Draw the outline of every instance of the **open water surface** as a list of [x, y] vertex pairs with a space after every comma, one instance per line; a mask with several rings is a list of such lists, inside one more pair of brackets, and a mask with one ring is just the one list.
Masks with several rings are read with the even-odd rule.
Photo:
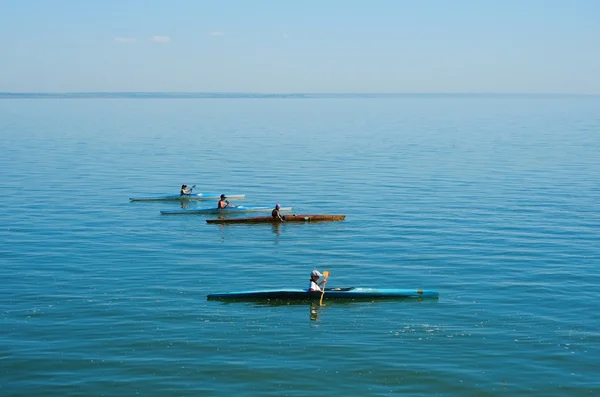
[[[5, 98], [0, 100], [0, 279], [0, 394], [10, 396], [392, 396], [600, 396], [600, 97], [551, 96], [404, 96], [389, 97], [231, 98]], [[197, 184], [196, 192], [247, 193], [241, 205], [292, 206], [295, 214], [347, 214], [346, 221], [336, 223], [220, 226], [204, 223], [212, 215], [161, 216], [159, 210], [179, 208], [180, 203], [129, 203], [129, 197], [177, 193], [181, 183]], [[262, 288], [306, 287], [311, 269], [332, 271], [328, 286], [349, 286], [435, 289], [440, 299], [334, 303], [318, 307], [305, 304], [224, 303], [205, 300], [208, 293]], [[215, 201], [188, 206], [214, 206]]]

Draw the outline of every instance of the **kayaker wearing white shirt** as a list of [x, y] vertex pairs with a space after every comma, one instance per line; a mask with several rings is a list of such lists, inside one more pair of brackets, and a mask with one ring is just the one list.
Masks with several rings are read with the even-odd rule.
[[323, 276], [318, 270], [313, 270], [311, 274], [310, 281], [309, 291], [312, 292], [322, 292], [322, 288], [326, 283], [326, 279], [322, 280], [324, 281], [318, 282], [319, 278]]

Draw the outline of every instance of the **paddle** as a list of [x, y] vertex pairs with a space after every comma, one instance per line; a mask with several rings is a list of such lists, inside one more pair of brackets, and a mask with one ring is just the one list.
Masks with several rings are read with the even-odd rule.
[[[329, 277], [330, 273], [329, 271], [324, 271], [323, 274], [324, 278], [324, 282], [326, 282], [328, 277]], [[322, 303], [325, 290], [325, 286], [324, 288], [323, 286], [322, 293], [320, 300], [320, 306], [322, 306]]]

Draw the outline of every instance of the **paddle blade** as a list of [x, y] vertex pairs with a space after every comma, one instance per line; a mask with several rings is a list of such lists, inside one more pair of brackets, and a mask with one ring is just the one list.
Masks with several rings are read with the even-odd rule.
[[[322, 306], [323, 299], [325, 290], [325, 288], [323, 288], [320, 300], [319, 305]], [[329, 271], [324, 271], [323, 274], [325, 281], [329, 277], [330, 273]]]

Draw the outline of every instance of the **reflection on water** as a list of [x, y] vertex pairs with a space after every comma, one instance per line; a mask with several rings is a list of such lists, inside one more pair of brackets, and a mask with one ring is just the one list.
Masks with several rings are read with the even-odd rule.
[[313, 321], [317, 321], [319, 317], [319, 313], [318, 312], [320, 308], [321, 307], [319, 303], [318, 303], [315, 302], [310, 304], [310, 320]]
[[[272, 223], [272, 230], [275, 235], [279, 237], [280, 236], [281, 228], [281, 223]], [[278, 243], [278, 240], [276, 240], [276, 243]]]
[[[325, 303], [322, 307], [318, 301], [289, 301], [271, 300], [273, 301], [255, 302], [250, 305], [253, 307], [263, 307], [286, 306], [308, 306], [309, 310], [309, 317], [310, 321], [319, 321], [319, 310], [325, 306]], [[233, 302], [226, 302], [227, 305]]]

